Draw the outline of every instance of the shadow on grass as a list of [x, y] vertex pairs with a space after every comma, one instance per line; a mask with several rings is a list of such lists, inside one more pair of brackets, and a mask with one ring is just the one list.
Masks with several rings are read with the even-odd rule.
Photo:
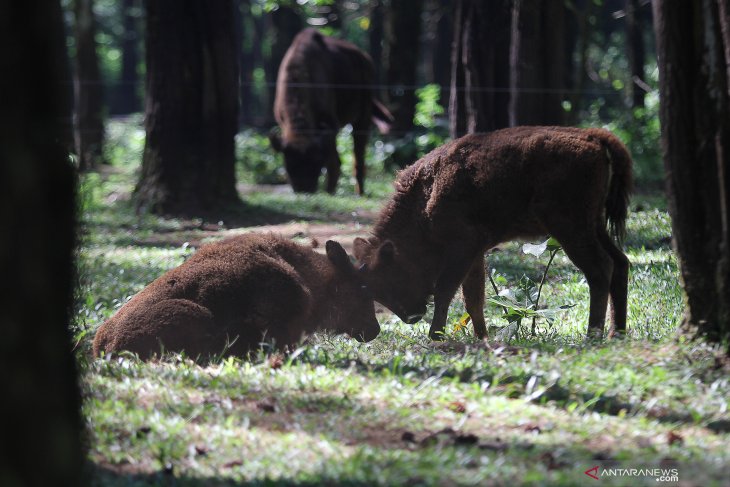
[[[666, 407], [647, 410], [646, 401], [630, 401], [620, 394], [606, 393], [605, 387], [599, 384], [594, 386], [590, 381], [583, 381], [581, 386], [576, 386], [570, 378], [557, 377], [553, 379], [532, 367], [518, 367], [503, 360], [512, 357], [511, 362], [530, 362], [533, 352], [550, 355], [557, 353], [555, 344], [536, 343], [532, 344], [511, 345], [495, 343], [454, 341], [448, 340], [435, 346], [430, 355], [437, 355], [437, 360], [429, 362], [410, 363], [401, 356], [395, 356], [384, 362], [377, 363], [371, 360], [350, 357], [324, 357], [328, 367], [346, 369], [354, 367], [363, 374], [385, 375], [410, 379], [429, 380], [435, 377], [441, 380], [465, 383], [487, 383], [492, 385], [491, 389], [512, 399], [522, 398], [539, 405], [550, 403], [556, 407], [568, 409], [577, 405], [588, 411], [613, 416], [642, 415], [661, 423], [702, 424], [712, 420], [713, 415], [689, 412], [685, 409]], [[321, 364], [323, 360], [318, 351], [304, 351], [293, 363]], [[601, 352], [610, 345], [602, 342], [582, 346], [582, 353]], [[438, 355], [442, 355], [443, 360], [438, 360]], [[533, 381], [540, 376], [538, 382]]]

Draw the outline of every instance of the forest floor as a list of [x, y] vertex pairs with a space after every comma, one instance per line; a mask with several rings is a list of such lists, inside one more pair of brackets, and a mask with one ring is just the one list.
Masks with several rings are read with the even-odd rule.
[[[543, 292], [545, 305], [558, 310], [552, 322], [540, 320], [533, 335], [527, 322], [509, 335], [499, 307], [489, 306], [484, 312], [498, 339], [482, 343], [463, 325], [464, 305], [458, 297], [451, 306], [446, 339], [435, 344], [428, 339], [426, 322], [408, 326], [385, 311], [379, 315], [383, 332], [373, 343], [361, 344], [341, 336], [318, 334], [289, 355], [268, 354], [198, 363], [177, 354], [144, 364], [132, 356], [113, 359], [89, 357], [90, 342], [97, 327], [131, 296], [168, 269], [178, 265], [203, 243], [245, 231], [273, 231], [321, 249], [329, 237], [348, 245], [356, 235], [366, 235], [389, 190], [391, 174], [374, 175], [370, 198], [354, 197], [344, 177], [338, 195], [295, 195], [282, 187], [240, 185], [243, 205], [223, 221], [168, 219], [134, 213], [130, 198], [138, 166], [124, 162], [105, 172], [84, 175], [81, 190], [82, 232], [78, 256], [80, 285], [73, 329], [81, 371], [92, 485], [526, 485], [589, 485], [597, 475], [602, 485], [729, 485], [730, 445], [730, 366], [718, 349], [676, 333], [682, 310], [677, 264], [670, 245], [670, 225], [660, 197], [644, 194], [633, 201], [625, 248], [632, 264], [627, 339], [588, 343], [583, 339], [589, 310], [586, 281], [563, 254], [556, 257]], [[488, 257], [498, 286], [518, 292], [528, 279], [539, 280], [547, 258], [523, 254], [519, 244], [507, 244]]]

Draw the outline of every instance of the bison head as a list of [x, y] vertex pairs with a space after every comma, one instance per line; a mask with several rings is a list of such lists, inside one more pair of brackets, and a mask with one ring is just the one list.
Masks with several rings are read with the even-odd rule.
[[425, 314], [428, 301], [433, 292], [433, 286], [422, 264], [409, 257], [408, 252], [399, 252], [394, 243], [388, 240], [381, 243], [375, 237], [368, 240], [356, 238], [354, 242], [354, 253], [360, 265], [360, 273], [373, 294], [374, 299], [390, 309], [403, 321], [410, 324], [418, 322]]
[[326, 241], [326, 255], [337, 271], [328, 293], [334, 304], [327, 318], [332, 321], [334, 331], [347, 334], [361, 342], [368, 342], [377, 337], [380, 332], [380, 327], [374, 312], [373, 299], [364, 281], [355, 268], [349, 257], [341, 245], [334, 241]]
[[283, 154], [285, 167], [291, 186], [295, 192], [313, 193], [317, 191], [318, 181], [323, 169], [326, 165], [328, 158], [332, 156], [329, 144], [325, 137], [315, 136], [305, 139], [300, 139], [295, 142], [289, 142], [276, 133], [271, 133], [269, 137], [271, 145], [274, 150]]

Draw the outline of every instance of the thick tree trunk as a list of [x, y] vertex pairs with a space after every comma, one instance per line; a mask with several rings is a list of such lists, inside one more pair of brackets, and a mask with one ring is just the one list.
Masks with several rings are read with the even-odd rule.
[[140, 59], [139, 46], [140, 39], [139, 34], [139, 11], [140, 7], [139, 0], [123, 0], [121, 9], [123, 18], [122, 24], [124, 29], [122, 37], [121, 52], [122, 50], [120, 84], [118, 85], [114, 114], [126, 114], [139, 112], [141, 108], [138, 86], [140, 81], [138, 69]]
[[104, 131], [103, 118], [103, 91], [96, 48], [95, 36], [96, 32], [96, 22], [93, 11], [93, 0], [74, 0], [76, 55], [75, 90], [75, 141], [76, 151], [79, 161], [79, 167], [83, 170], [93, 168], [100, 164], [105, 162], [103, 156]]
[[644, 28], [639, 10], [640, 6], [640, 0], [626, 0], [625, 10], [626, 28], [626, 46], [631, 76], [631, 81], [628, 85], [628, 91], [630, 103], [632, 108], [639, 108], [644, 107], [645, 90], [643, 88], [645, 85], [644, 65], [645, 61], [645, 53], [643, 37], [643, 32]]
[[696, 2], [673, 2], [658, 0], [653, 4], [660, 77], [662, 145], [670, 213], [672, 217], [673, 235], [687, 303], [684, 324], [717, 341], [730, 338], [730, 235], [728, 229], [730, 178], [730, 118], [728, 74], [730, 63], [730, 28], [728, 14], [728, 0], [704, 0]]
[[235, 187], [234, 137], [237, 130], [238, 65], [233, 22], [233, 0], [210, 2], [200, 0], [147, 0], [147, 63], [146, 138], [141, 177], [135, 192], [138, 208], [159, 213], [176, 214], [190, 214], [216, 211], [239, 201]]
[[423, 4], [422, 0], [391, 0], [386, 36], [388, 49], [386, 82], [390, 86], [388, 102], [395, 119], [394, 126], [394, 131], [407, 131], [412, 129], [416, 102], [415, 90], [421, 30], [421, 15]]
[[452, 136], [456, 137], [464, 134], [459, 130], [459, 107], [464, 110], [462, 130], [468, 133], [485, 132], [508, 126], [510, 15], [509, 2], [504, 0], [479, 1], [475, 0], [460, 0], [456, 10], [458, 17], [459, 26], [455, 28], [454, 50], [456, 69], [463, 70], [463, 89], [452, 90], [452, 97], [463, 97], [463, 103], [455, 100], [450, 104], [452, 120], [457, 120], [452, 125]]
[[566, 50], [564, 25], [565, 21], [565, 8], [562, 2], [543, 2], [539, 0], [514, 0], [511, 21], [512, 28], [510, 62], [511, 76], [510, 125], [560, 125], [564, 123], [565, 116], [562, 107], [567, 78], [564, 58]]
[[4, 228], [0, 235], [0, 274], [12, 279], [12, 285], [5, 285], [0, 296], [0, 369], [0, 389], [3, 395], [3, 406], [0, 469], [3, 485], [87, 485], [81, 474], [83, 459], [81, 443], [80, 397], [69, 329], [72, 296], [75, 214], [74, 190], [75, 178], [64, 138], [64, 123], [70, 116], [70, 104], [62, 60], [58, 58], [58, 42], [65, 46], [60, 1], [27, 0], [0, 3], [0, 56], [14, 71], [0, 78], [0, 92], [6, 94], [0, 119], [0, 214]]

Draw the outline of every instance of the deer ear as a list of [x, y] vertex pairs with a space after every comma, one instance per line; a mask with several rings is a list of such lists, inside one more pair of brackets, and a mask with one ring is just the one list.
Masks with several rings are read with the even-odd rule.
[[283, 145], [280, 134], [272, 130], [269, 134], [269, 138], [270, 144], [273, 150], [277, 152], [283, 152]]
[[358, 261], [362, 261], [370, 253], [372, 246], [368, 240], [358, 237], [353, 240], [353, 252], [355, 257]]
[[393, 262], [395, 255], [395, 245], [391, 241], [387, 240], [380, 246], [378, 251], [379, 259], [385, 262]]
[[329, 239], [326, 243], [326, 254], [328, 258], [337, 269], [343, 272], [354, 272], [354, 267], [349, 257], [343, 247], [339, 243]]

